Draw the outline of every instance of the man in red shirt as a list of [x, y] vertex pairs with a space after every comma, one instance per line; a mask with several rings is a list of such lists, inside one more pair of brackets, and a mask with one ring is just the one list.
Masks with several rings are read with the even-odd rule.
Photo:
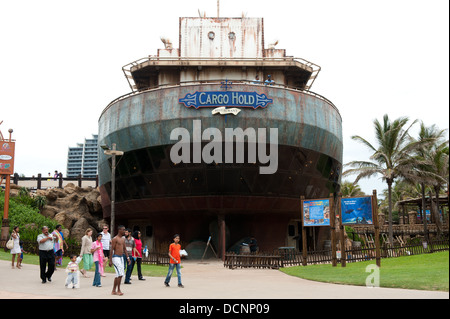
[[177, 233], [173, 238], [173, 242], [169, 247], [169, 252], [168, 254], [170, 258], [170, 261], [169, 270], [165, 280], [164, 283], [166, 287], [170, 287], [169, 283], [174, 269], [176, 266], [178, 282], [178, 287], [183, 288], [184, 288], [181, 281], [181, 262], [180, 251], [181, 247], [179, 243], [180, 239], [180, 237]]

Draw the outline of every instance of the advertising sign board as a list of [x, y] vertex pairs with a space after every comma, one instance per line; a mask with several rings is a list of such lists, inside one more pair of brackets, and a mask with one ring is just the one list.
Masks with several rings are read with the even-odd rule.
[[341, 198], [341, 206], [342, 224], [346, 225], [353, 224], [373, 224], [372, 209], [372, 199], [370, 196], [365, 197]]
[[7, 141], [3, 140], [5, 141], [0, 141], [0, 175], [10, 175], [14, 174], [14, 160], [15, 142], [11, 142]]
[[320, 199], [318, 200], [306, 200], [302, 201], [303, 209], [303, 226], [330, 226], [330, 208], [329, 199]]

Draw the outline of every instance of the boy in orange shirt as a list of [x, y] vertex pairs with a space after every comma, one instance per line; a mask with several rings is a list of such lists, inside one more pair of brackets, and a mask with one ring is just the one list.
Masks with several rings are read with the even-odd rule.
[[184, 288], [181, 281], [181, 262], [180, 251], [181, 247], [179, 243], [180, 239], [180, 237], [177, 233], [173, 238], [174, 242], [169, 247], [169, 252], [168, 254], [170, 258], [170, 261], [169, 270], [165, 280], [164, 283], [166, 287], [170, 287], [169, 283], [174, 269], [176, 267], [178, 282], [178, 287], [183, 288]]

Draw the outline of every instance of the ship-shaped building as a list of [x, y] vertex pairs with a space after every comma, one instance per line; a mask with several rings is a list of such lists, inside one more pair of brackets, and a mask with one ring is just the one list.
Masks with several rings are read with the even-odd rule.
[[[285, 50], [264, 41], [264, 18], [231, 18], [179, 17], [179, 40], [175, 43], [163, 38], [164, 48], [152, 55], [125, 65], [123, 70], [132, 92], [113, 100], [103, 111], [99, 119], [99, 145], [115, 145], [125, 154], [119, 157], [115, 177], [115, 223], [140, 230], [148, 248], [157, 249], [160, 244], [170, 241], [173, 234], [179, 233], [185, 245], [193, 241], [205, 241], [211, 236], [213, 244], [221, 255], [244, 238], [255, 236], [260, 250], [267, 251], [279, 247], [301, 247], [300, 196], [310, 199], [323, 198], [339, 191], [343, 152], [341, 115], [335, 105], [324, 97], [310, 90], [320, 70], [319, 66], [306, 60], [287, 55]], [[99, 178], [104, 218], [111, 218], [111, 157], [99, 152]], [[307, 234], [319, 242], [328, 236], [329, 228], [309, 227]]]

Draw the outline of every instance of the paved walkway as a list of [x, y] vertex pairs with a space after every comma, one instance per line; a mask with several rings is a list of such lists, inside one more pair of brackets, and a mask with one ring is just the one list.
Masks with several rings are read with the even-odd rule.
[[89, 273], [90, 278], [81, 278], [81, 289], [68, 289], [64, 287], [66, 275], [64, 269], [58, 269], [54, 274], [51, 283], [42, 284], [39, 275], [39, 266], [24, 264], [22, 269], [12, 269], [9, 261], [0, 261], [0, 299], [9, 298], [22, 298], [26, 299], [47, 298], [116, 299], [136, 298], [155, 299], [321, 299], [339, 299], [343, 298], [370, 299], [437, 299], [449, 299], [449, 292], [435, 292], [412, 290], [381, 288], [370, 288], [354, 286], [320, 283], [289, 276], [277, 270], [251, 269], [237, 269], [231, 270], [223, 267], [223, 263], [213, 260], [202, 264], [197, 261], [188, 261], [183, 263], [182, 274], [184, 289], [177, 287], [176, 278], [172, 277], [171, 288], [166, 288], [163, 284], [164, 278], [158, 277], [147, 277], [145, 281], [137, 281], [137, 275], [132, 275], [132, 285], [122, 285], [123, 296], [115, 296], [111, 295], [114, 274], [108, 273], [101, 279], [103, 287], [92, 287], [93, 272]]

